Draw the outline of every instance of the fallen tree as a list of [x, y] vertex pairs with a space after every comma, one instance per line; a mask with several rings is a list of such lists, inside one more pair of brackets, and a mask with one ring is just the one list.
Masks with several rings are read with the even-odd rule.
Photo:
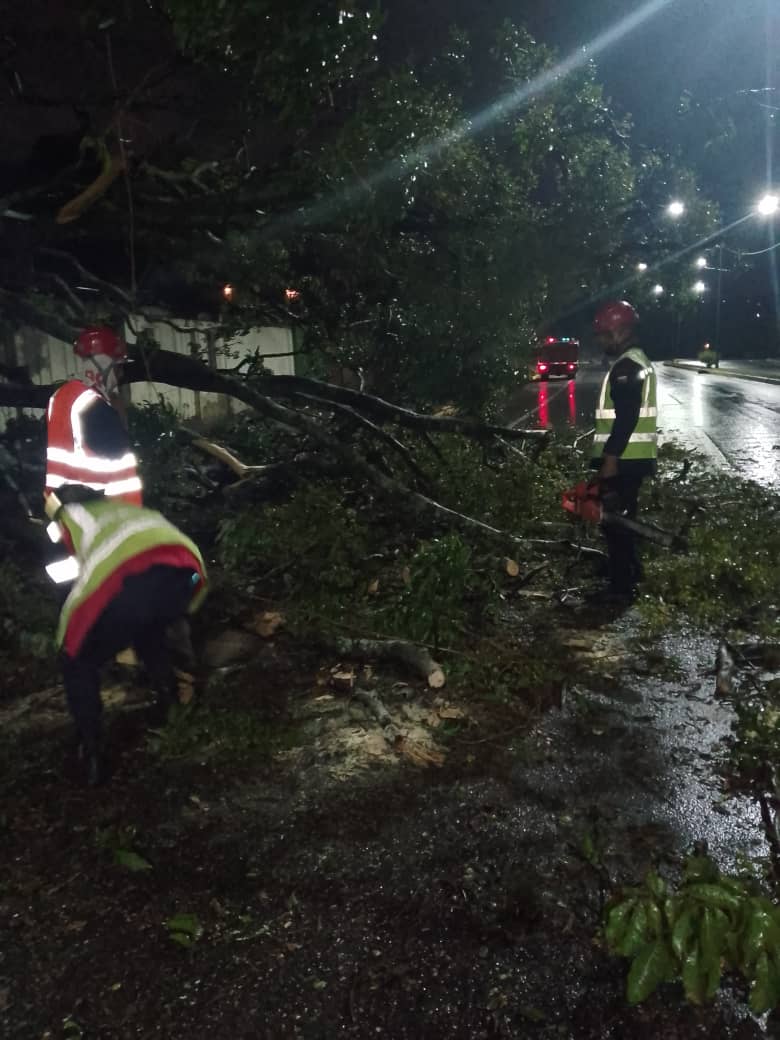
[[[539, 549], [572, 547], [570, 538], [548, 539], [523, 538], [451, 508], [418, 489], [422, 483], [430, 490], [431, 479], [411, 457], [408, 448], [384, 429], [392, 425], [421, 437], [433, 434], [460, 435], [481, 443], [527, 440], [543, 445], [548, 437], [547, 431], [495, 425], [464, 417], [427, 415], [399, 406], [370, 394], [303, 377], [266, 375], [248, 379], [213, 370], [195, 358], [159, 349], [149, 350], [137, 346], [131, 351], [130, 382], [147, 380], [197, 391], [224, 394], [245, 404], [276, 427], [307, 440], [315, 450], [306, 455], [306, 466], [332, 474], [334, 461], [340, 463], [342, 472], [367, 481], [392, 502], [429, 516], [448, 527], [480, 535], [516, 552], [518, 548], [535, 546]], [[0, 384], [0, 406], [43, 408], [56, 387], [9, 382]], [[197, 437], [194, 444], [226, 464], [241, 480], [265, 476], [276, 463], [248, 464], [237, 458], [229, 449]], [[414, 478], [412, 485], [397, 478], [388, 457], [390, 453], [401, 459]], [[370, 461], [356, 431], [388, 450]], [[347, 433], [335, 430], [332, 419], [347, 420], [355, 428]]]

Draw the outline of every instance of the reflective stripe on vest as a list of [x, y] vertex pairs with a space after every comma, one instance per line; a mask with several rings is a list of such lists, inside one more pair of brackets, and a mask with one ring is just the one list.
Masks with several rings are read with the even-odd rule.
[[644, 352], [639, 347], [633, 347], [623, 353], [613, 364], [603, 380], [595, 416], [595, 433], [593, 443], [593, 458], [600, 458], [603, 447], [609, 439], [615, 418], [615, 410], [611, 395], [610, 378], [614, 365], [628, 357], [643, 369], [644, 375], [641, 404], [637, 423], [621, 456], [622, 460], [654, 460], [657, 456], [657, 399], [656, 376], [652, 365]]
[[[77, 505], [63, 506], [56, 519], [65, 526], [71, 538], [80, 567], [79, 576], [63, 606], [58, 625], [57, 642], [62, 645], [71, 615], [101, 587], [118, 568], [134, 557], [161, 546], [179, 546], [188, 549], [197, 562], [201, 572], [205, 576], [203, 559], [195, 543], [157, 512], [112, 501], [104, 500]], [[192, 611], [198, 607], [205, 593], [205, 587], [195, 593], [191, 606]]]
[[104, 400], [100, 394], [76, 380], [72, 380], [54, 393], [48, 403], [48, 432], [47, 467], [45, 485], [48, 492], [69, 483], [77, 483], [105, 493], [109, 497], [122, 497], [132, 505], [142, 505], [142, 483], [137, 473], [137, 461], [134, 453], [129, 451], [119, 458], [106, 457], [93, 452], [85, 442], [82, 415], [91, 405]]

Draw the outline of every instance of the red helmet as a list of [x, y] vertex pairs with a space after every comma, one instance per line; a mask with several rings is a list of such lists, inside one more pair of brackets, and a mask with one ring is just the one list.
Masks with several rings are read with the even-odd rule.
[[74, 345], [74, 353], [81, 358], [88, 358], [98, 354], [110, 357], [115, 360], [122, 360], [126, 355], [125, 345], [111, 328], [104, 326], [91, 326], [84, 329], [78, 337]]
[[624, 301], [611, 301], [601, 306], [594, 316], [593, 327], [596, 334], [600, 334], [605, 332], [631, 328], [637, 324], [639, 320], [638, 313], [631, 304]]

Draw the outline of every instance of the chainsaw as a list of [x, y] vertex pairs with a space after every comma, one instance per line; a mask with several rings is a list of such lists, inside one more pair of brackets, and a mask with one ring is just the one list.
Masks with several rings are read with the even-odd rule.
[[562, 508], [576, 519], [585, 523], [622, 528], [652, 542], [677, 551], [686, 551], [688, 546], [684, 536], [663, 529], [652, 524], [631, 519], [622, 514], [618, 509], [610, 508], [610, 495], [604, 496], [602, 485], [598, 482], [589, 482], [583, 479], [575, 487], [564, 492], [562, 498]]

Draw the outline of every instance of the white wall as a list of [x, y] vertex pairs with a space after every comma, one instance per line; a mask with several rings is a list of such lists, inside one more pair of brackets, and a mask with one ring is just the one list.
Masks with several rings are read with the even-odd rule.
[[[132, 322], [136, 329], [149, 329], [162, 349], [189, 355], [200, 352], [219, 368], [232, 368], [242, 358], [257, 352], [261, 355], [280, 354], [289, 356], [263, 358], [265, 366], [276, 374], [294, 374], [293, 339], [291, 329], [270, 327], [252, 330], [245, 335], [231, 339], [227, 344], [210, 336], [208, 323], [172, 319], [173, 325], [159, 320], [153, 322], [138, 318]], [[32, 329], [22, 328], [15, 332], [11, 339], [0, 345], [0, 359], [10, 365], [27, 365], [34, 383], [49, 384], [65, 381], [76, 373], [71, 345]], [[168, 401], [184, 416], [208, 422], [229, 415], [245, 406], [222, 395], [196, 392], [145, 381], [131, 384], [130, 399], [134, 404], [158, 401], [161, 397]], [[19, 413], [16, 409], [0, 408], [0, 432], [4, 429], [8, 419]], [[135, 337], [128, 327], [126, 331], [127, 343], [134, 343]], [[234, 357], [223, 355], [226, 347]], [[41, 413], [29, 410], [30, 415]]]

